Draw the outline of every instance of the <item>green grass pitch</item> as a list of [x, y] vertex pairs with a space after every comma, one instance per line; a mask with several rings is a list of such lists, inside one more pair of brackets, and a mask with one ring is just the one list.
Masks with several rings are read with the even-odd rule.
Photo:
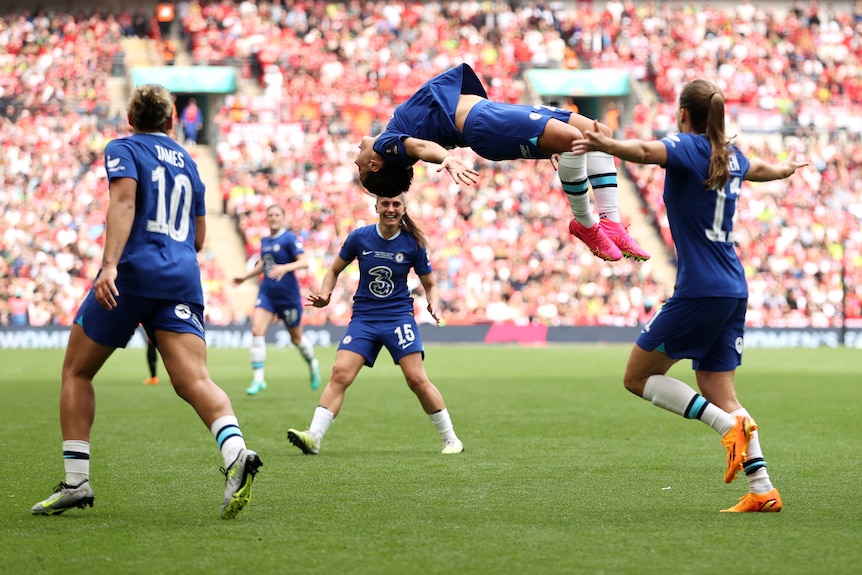
[[[224, 481], [214, 440], [188, 405], [174, 395], [160, 363], [161, 385], [145, 388], [145, 350], [118, 350], [96, 380], [97, 414], [92, 440], [91, 480], [96, 494], [95, 507], [54, 517], [30, 516], [29, 509], [63, 479], [58, 411], [59, 374], [63, 351], [0, 351], [0, 444], [3, 464], [0, 476], [0, 572], [83, 574], [482, 574], [857, 573], [862, 566], [862, 461], [862, 382], [858, 349], [749, 350], [737, 375], [738, 395], [758, 421], [769, 471], [785, 502], [780, 514], [720, 514], [747, 490], [743, 476], [730, 486], [722, 482], [724, 455], [717, 435], [703, 424], [674, 416], [626, 392], [620, 384], [629, 346], [428, 346], [426, 360], [429, 376], [442, 391], [467, 452], [458, 456], [441, 456], [437, 433], [386, 353], [375, 368], [362, 371], [316, 457], [304, 456], [284, 439], [288, 427], [307, 427], [320, 392], [309, 390], [306, 366], [295, 349], [269, 349], [266, 391], [255, 398], [243, 395], [251, 376], [247, 350], [210, 350], [211, 375], [231, 396], [247, 441], [264, 459], [251, 503], [234, 522], [218, 519]], [[324, 385], [335, 349], [319, 349]], [[670, 373], [692, 384], [691, 364], [682, 361]]]

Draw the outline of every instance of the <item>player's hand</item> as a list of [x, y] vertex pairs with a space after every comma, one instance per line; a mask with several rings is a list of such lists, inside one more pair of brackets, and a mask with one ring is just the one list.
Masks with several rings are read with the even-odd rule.
[[234, 277], [232, 280], [232, 285], [237, 286], [241, 284], [245, 281], [246, 278], [242, 277]]
[[790, 156], [781, 163], [781, 166], [786, 174], [784, 177], [788, 177], [794, 174], [797, 169], [807, 166], [809, 162], [801, 161], [796, 161]]
[[323, 295], [317, 294], [312, 293], [307, 296], [306, 301], [307, 301], [306, 306], [309, 307], [314, 307], [321, 308], [325, 307], [330, 303], [331, 293], [324, 297]]
[[447, 155], [441, 163], [437, 171], [438, 173], [446, 170], [457, 184], [462, 185], [473, 185], [478, 182], [479, 172], [465, 165], [461, 159], [451, 155]]
[[274, 265], [271, 269], [267, 271], [267, 277], [275, 281], [280, 281], [286, 274], [285, 265]]
[[439, 309], [434, 308], [430, 302], [427, 306], [427, 311], [429, 312], [436, 322], [439, 326], [441, 319], [441, 315]]
[[116, 297], [120, 295], [115, 282], [118, 275], [117, 267], [112, 266], [103, 268], [95, 282], [93, 288], [94, 295], [98, 303], [107, 310], [111, 310], [117, 306]]
[[572, 144], [572, 153], [578, 155], [593, 151], [600, 151], [607, 152], [607, 146], [611, 138], [605, 135], [600, 131], [598, 121], [594, 121], [594, 128], [592, 131], [588, 130], [584, 131], [582, 139], [574, 140]]

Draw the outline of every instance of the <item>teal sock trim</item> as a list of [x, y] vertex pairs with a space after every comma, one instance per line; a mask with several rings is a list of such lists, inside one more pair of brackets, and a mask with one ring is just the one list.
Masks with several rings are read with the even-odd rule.
[[597, 188], [617, 186], [617, 178], [616, 174], [611, 175], [603, 174], [595, 175], [589, 176], [589, 180], [594, 189]]
[[684, 417], [691, 419], [698, 419], [703, 413], [706, 407], [709, 403], [706, 399], [699, 395], [697, 395], [692, 400], [685, 410]]
[[242, 437], [243, 435], [241, 431], [238, 426], [231, 424], [224, 426], [216, 435], [216, 441], [220, 450], [226, 440], [231, 437], [236, 436]]
[[589, 187], [586, 179], [578, 182], [562, 182], [562, 187], [564, 192], [568, 195], [580, 195], [588, 192]]

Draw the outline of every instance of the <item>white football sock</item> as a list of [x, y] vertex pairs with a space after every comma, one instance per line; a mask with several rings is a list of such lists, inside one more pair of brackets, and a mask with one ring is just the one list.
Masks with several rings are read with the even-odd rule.
[[693, 389], [682, 381], [663, 375], [653, 375], [648, 378], [644, 391], [643, 397], [659, 407], [690, 419], [699, 419], [711, 427], [723, 436], [736, 424], [736, 419], [702, 397]]
[[444, 442], [457, 439], [451, 419], [447, 409], [444, 409], [428, 415], [435, 426], [441, 438]]
[[89, 442], [77, 440], [67, 440], [63, 442], [63, 448], [64, 466], [66, 474], [65, 483], [72, 486], [77, 486], [89, 478], [90, 462], [90, 446]]
[[600, 218], [619, 223], [621, 221], [619, 213], [619, 198], [617, 174], [614, 157], [604, 152], [593, 151], [586, 154], [586, 166], [590, 184], [596, 201], [598, 213]]
[[308, 431], [319, 444], [334, 420], [335, 416], [333, 412], [322, 406], [319, 406], [315, 409], [312, 421], [309, 427]]
[[[743, 466], [749, 485], [750, 491], [757, 494], [764, 494], [772, 490], [774, 486], [771, 482], [767, 469], [759, 439], [759, 431], [755, 429], [750, 440], [745, 460]], [[737, 416], [737, 415], [752, 418], [745, 408], [741, 408], [735, 411], [730, 415]]]
[[252, 340], [250, 351], [250, 355], [253, 372], [253, 381], [257, 382], [266, 380], [264, 372], [265, 368], [265, 362], [267, 353], [265, 336], [254, 336]]
[[236, 459], [240, 451], [246, 447], [236, 416], [232, 415], [226, 415], [216, 419], [210, 427], [211, 431], [217, 442], [225, 463], [225, 468], [228, 468]]
[[586, 159], [584, 155], [576, 155], [570, 152], [565, 152], [560, 155], [558, 174], [573, 215], [577, 221], [588, 228], [594, 226], [596, 221], [591, 211], [586, 164]]

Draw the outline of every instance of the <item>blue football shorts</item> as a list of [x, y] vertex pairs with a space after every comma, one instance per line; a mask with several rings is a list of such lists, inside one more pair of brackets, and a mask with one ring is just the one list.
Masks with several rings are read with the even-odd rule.
[[154, 332], [160, 330], [181, 333], [192, 333], [205, 340], [205, 330], [203, 322], [203, 307], [197, 304], [179, 301], [155, 299], [129, 295], [121, 295], [116, 298], [117, 307], [108, 311], [98, 303], [91, 289], [76, 314], [75, 323], [81, 326], [88, 337], [101, 345], [116, 348], [125, 348], [138, 325], [142, 325], [151, 341], [155, 341]]
[[301, 302], [272, 298], [267, 294], [260, 290], [255, 304], [255, 308], [260, 308], [274, 314], [282, 320], [286, 327], [295, 327], [301, 324], [303, 307]]
[[389, 320], [376, 320], [372, 321], [352, 319], [337, 348], [354, 352], [364, 357], [366, 366], [372, 367], [382, 347], [386, 347], [396, 365], [404, 357], [412, 353], [421, 352], [424, 360], [424, 351], [418, 328], [413, 315]]
[[467, 145], [483, 158], [495, 161], [519, 159], [545, 159], [550, 158], [537, 147], [538, 138], [544, 131], [549, 120], [553, 118], [568, 124], [572, 111], [549, 106], [506, 104], [482, 99], [471, 109], [465, 122], [464, 135]]
[[677, 298], [671, 297], [652, 317], [644, 327], [636, 341], [637, 345], [647, 351], [659, 350], [672, 359], [691, 359], [693, 370], [714, 371], [733, 371], [742, 363], [747, 298]]

